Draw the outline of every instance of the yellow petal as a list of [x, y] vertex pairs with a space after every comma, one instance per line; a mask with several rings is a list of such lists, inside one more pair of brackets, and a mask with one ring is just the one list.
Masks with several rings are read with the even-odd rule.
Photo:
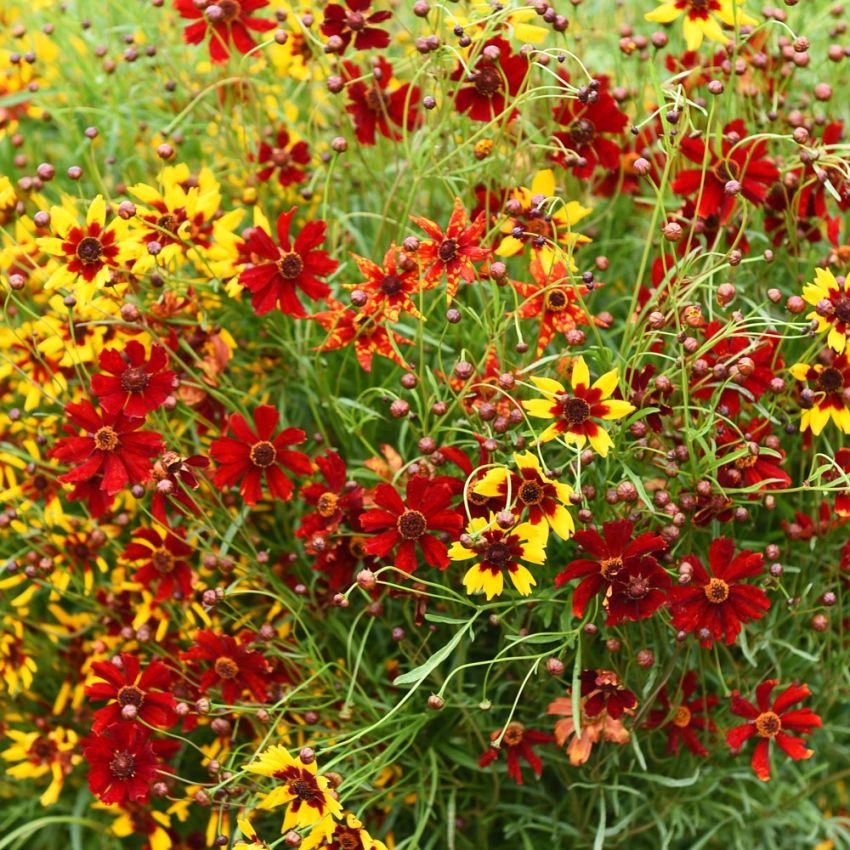
[[52, 228], [55, 233], [64, 238], [70, 229], [77, 226], [77, 221], [64, 207], [58, 206], [53, 206], [50, 211], [51, 223]]
[[850, 412], [847, 408], [843, 407], [839, 410], [832, 408], [831, 411], [833, 420], [836, 425], [846, 434], [850, 433]]
[[521, 565], [516, 569], [509, 573], [511, 581], [516, 589], [521, 595], [526, 596], [530, 595], [532, 587], [536, 585], [536, 581], [530, 571]]
[[829, 293], [827, 288], [816, 283], [809, 283], [804, 286], [802, 292], [802, 296], [805, 301], [812, 306], [816, 306], [821, 300], [828, 299]]
[[[709, 16], [708, 18], [702, 21], [703, 32], [706, 37], [713, 41], [725, 44], [729, 39], [718, 22], [713, 17]], [[740, 19], [738, 23], [743, 23]]]
[[644, 15], [646, 20], [658, 23], [669, 23], [676, 20], [684, 11], [671, 4], [662, 4], [652, 11]]
[[613, 446], [613, 442], [607, 432], [600, 428], [595, 435], [587, 437], [588, 438], [593, 449], [602, 457], [606, 457], [609, 450]]
[[809, 410], [809, 424], [814, 435], [817, 436], [822, 432], [830, 417], [830, 413], [829, 409], [816, 406]]
[[788, 369], [795, 379], [799, 381], [806, 381], [808, 374], [810, 368], [808, 364], [800, 362], [795, 364]]
[[516, 453], [513, 455], [514, 461], [518, 468], [522, 470], [528, 469], [532, 469], [536, 471], [542, 475], [539, 459], [534, 453], [528, 451], [521, 453]]
[[566, 391], [562, 384], [552, 379], [544, 378], [532, 377], [531, 380], [537, 388], [546, 393], [552, 395], [557, 395], [562, 394]]
[[600, 390], [602, 399], [607, 399], [617, 387], [618, 379], [618, 370], [615, 368], [604, 374], [593, 383], [593, 388]]
[[105, 224], [106, 214], [106, 209], [105, 202], [102, 195], [98, 195], [92, 202], [88, 211], [86, 221], [89, 226], [97, 222], [102, 228]]
[[548, 197], [555, 196], [556, 184], [554, 173], [551, 169], [545, 169], [540, 171], [534, 176], [531, 187], [531, 191], [532, 195], [542, 195]]
[[[542, 432], [538, 438], [539, 442], [548, 442], [558, 437], [561, 433], [556, 422], [549, 426]], [[570, 442], [579, 445], [584, 445], [584, 439], [583, 435], [576, 435], [567, 433], [563, 435], [566, 442]], [[566, 439], [568, 438], [578, 438], [576, 439]]]
[[473, 488], [473, 492], [487, 497], [495, 497], [500, 495], [502, 485], [508, 477], [508, 470], [503, 467], [499, 467], [488, 471], [484, 477]]
[[844, 351], [846, 343], [846, 334], [839, 332], [834, 325], [830, 330], [827, 338], [827, 342], [830, 348], [831, 348], [840, 354]]
[[553, 401], [546, 399], [532, 399], [521, 402], [523, 407], [531, 417], [537, 418], [550, 419], [554, 417], [552, 411]]
[[615, 399], [610, 399], [604, 402], [609, 411], [601, 417], [605, 420], [612, 420], [622, 418], [634, 411], [635, 407], [627, 401]]
[[496, 255], [502, 257], [509, 257], [514, 256], [522, 252], [524, 246], [522, 242], [514, 237], [509, 235], [503, 238], [496, 251]]
[[571, 386], [575, 389], [581, 386], [586, 387], [590, 387], [590, 379], [589, 370], [583, 357], [579, 356], [574, 362], [571, 377]]
[[702, 26], [697, 22], [692, 20], [686, 15], [683, 26], [687, 49], [694, 52], [701, 46], [704, 36]]
[[454, 542], [447, 552], [448, 556], [451, 560], [463, 560], [475, 557], [476, 553], [475, 552], [464, 547], [458, 542]]
[[567, 539], [573, 535], [575, 529], [572, 517], [567, 509], [560, 504], [555, 510], [554, 514], [547, 516], [548, 521], [553, 531], [562, 539]]
[[[580, 221], [592, 212], [592, 208], [584, 206], [576, 201], [570, 201], [556, 213], [555, 218], [560, 222], [562, 221], [566, 226], [571, 227]], [[589, 241], [588, 237], [583, 237]]]

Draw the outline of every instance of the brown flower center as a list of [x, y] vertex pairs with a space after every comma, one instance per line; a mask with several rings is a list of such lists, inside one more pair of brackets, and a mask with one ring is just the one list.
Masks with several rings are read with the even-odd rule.
[[276, 147], [272, 149], [271, 156], [271, 160], [276, 167], [283, 168], [289, 166], [292, 161], [291, 156], [287, 149]]
[[734, 466], [739, 469], [751, 468], [758, 462], [758, 455], [748, 453], [740, 458], [737, 458], [734, 462]]
[[842, 388], [844, 383], [842, 374], [836, 367], [828, 367], [823, 370], [820, 375], [817, 382], [821, 390], [828, 393], [836, 392]]
[[413, 510], [407, 510], [397, 518], [397, 529], [402, 538], [406, 540], [415, 540], [421, 537], [425, 532], [427, 528], [427, 522], [425, 517], [421, 512]]
[[755, 725], [757, 733], [760, 737], [767, 738], [773, 738], [782, 730], [782, 722], [780, 717], [775, 713], [771, 711], [767, 711], [760, 714], [755, 721]]
[[161, 575], [167, 575], [173, 572], [175, 568], [175, 560], [171, 552], [164, 548], [157, 548], [151, 552], [151, 561], [156, 571]]
[[334, 834], [334, 839], [340, 850], [359, 850], [363, 847], [362, 842], [358, 833], [360, 831], [354, 832], [347, 827], [339, 826]]
[[733, 160], [722, 160], [714, 166], [713, 173], [721, 182], [738, 181], [741, 173], [739, 165]]
[[367, 107], [370, 111], [378, 113], [385, 111], [386, 97], [383, 90], [378, 86], [373, 86], [365, 92], [364, 99]]
[[690, 724], [692, 716], [690, 709], [683, 705], [680, 705], [677, 709], [673, 718], [672, 724], [680, 728], [685, 728]]
[[223, 655], [215, 660], [214, 669], [217, 676], [222, 679], [229, 680], [233, 679], [239, 674], [239, 667], [236, 661], [231, 658]]
[[473, 83], [477, 93], [485, 97], [492, 97], [502, 89], [502, 78], [498, 68], [491, 64], [487, 64], [475, 73]]
[[150, 375], [141, 365], [137, 367], [131, 367], [127, 369], [121, 374], [120, 383], [123, 390], [127, 392], [141, 392], [148, 386], [150, 379]]
[[704, 586], [704, 593], [709, 602], [713, 604], [720, 604], [726, 601], [729, 596], [729, 586], [724, 580], [717, 578], [711, 578], [707, 585]]
[[366, 17], [360, 12], [350, 10], [346, 12], [346, 24], [350, 30], [357, 32], [361, 30], [366, 26]]
[[300, 254], [293, 252], [289, 252], [282, 257], [276, 264], [282, 276], [287, 279], [297, 279], [304, 269], [304, 264]]
[[499, 568], [505, 567], [511, 560], [511, 550], [509, 546], [502, 542], [494, 542], [487, 547], [484, 560]]
[[844, 323], [850, 323], [850, 299], [846, 296], [841, 296], [839, 300], [834, 305], [834, 316], [840, 321]]
[[401, 291], [403, 287], [403, 281], [399, 276], [392, 274], [388, 274], [381, 279], [380, 288], [383, 293], [387, 295], [394, 295]]
[[596, 132], [594, 124], [590, 121], [586, 119], [581, 119], [574, 123], [569, 132], [570, 140], [575, 147], [579, 147], [591, 144], [595, 138]]
[[301, 771], [301, 778], [295, 779], [289, 786], [291, 792], [299, 799], [304, 802], [317, 808], [322, 808], [324, 804], [324, 800], [322, 792], [314, 778], [304, 771]]
[[109, 763], [109, 770], [116, 779], [125, 780], [132, 778], [135, 774], [136, 770], [136, 764], [135, 757], [130, 753], [126, 751], [117, 751]]
[[85, 265], [94, 265], [99, 263], [103, 252], [103, 246], [100, 240], [94, 237], [88, 236], [80, 240], [75, 251], [77, 258]]
[[587, 421], [590, 417], [590, 406], [584, 399], [575, 397], [567, 397], [562, 403], [562, 414], [572, 428], [580, 425]]
[[318, 513], [322, 516], [327, 518], [333, 515], [337, 510], [339, 498], [336, 494], [329, 492], [324, 492], [319, 498], [317, 504]]
[[128, 685], [121, 688], [117, 694], [117, 702], [122, 706], [132, 705], [138, 708], [141, 707], [144, 701], [144, 692], [136, 686]]
[[626, 592], [629, 597], [636, 600], [644, 598], [650, 592], [651, 586], [650, 580], [644, 576], [638, 575], [636, 576], [630, 576], [626, 588]]
[[177, 221], [175, 217], [172, 213], [166, 213], [157, 218], [156, 223], [157, 227], [172, 234], [176, 233], [177, 227]]
[[623, 567], [623, 561], [621, 556], [614, 556], [600, 561], [600, 571], [604, 579], [610, 580], [617, 576]]
[[562, 312], [568, 307], [568, 299], [564, 291], [560, 289], [555, 289], [548, 292], [545, 297], [545, 305], [547, 309], [553, 312]]
[[524, 727], [521, 723], [515, 722], [511, 722], [505, 729], [503, 738], [503, 742], [509, 746], [516, 746], [521, 743], [524, 737]]
[[452, 239], [445, 239], [440, 245], [438, 249], [438, 257], [442, 262], [447, 263], [455, 259], [457, 255], [457, 250], [458, 248], [456, 240]]
[[252, 446], [249, 455], [251, 462], [256, 466], [262, 468], [266, 468], [274, 464], [276, 457], [276, 450], [273, 444], [267, 441], [260, 441]]
[[518, 497], [521, 502], [526, 505], [537, 505], [543, 500], [544, 496], [543, 488], [537, 483], [532, 481], [526, 481], [519, 487]]
[[114, 451], [117, 447], [119, 443], [119, 437], [116, 431], [112, 428], [108, 426], [103, 426], [94, 435], [93, 439], [97, 450], [108, 452]]
[[237, 0], [215, 0], [215, 3], [210, 5], [215, 5], [221, 10], [220, 17], [217, 17], [214, 23], [230, 24], [240, 16], [241, 12], [241, 3]]

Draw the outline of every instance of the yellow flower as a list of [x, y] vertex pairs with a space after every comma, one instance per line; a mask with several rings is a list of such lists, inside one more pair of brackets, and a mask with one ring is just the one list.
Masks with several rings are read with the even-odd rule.
[[0, 684], [4, 684], [9, 695], [14, 697], [20, 690], [28, 690], [32, 685], [34, 674], [38, 669], [35, 660], [26, 654], [23, 625], [20, 620], [5, 616], [0, 633]]
[[[371, 837], [363, 827], [361, 822], [352, 813], [346, 813], [344, 823], [335, 824], [330, 839], [334, 848], [357, 848], [357, 850], [387, 850], [386, 845], [382, 842]], [[315, 830], [305, 837], [300, 846], [302, 850], [315, 850], [320, 847], [322, 839]]]
[[535, 526], [528, 522], [504, 530], [496, 524], [495, 515], [491, 513], [489, 522], [482, 517], [472, 519], [465, 532], [472, 538], [469, 548], [460, 542], [455, 542], [448, 551], [448, 556], [453, 560], [481, 559], [465, 573], [463, 581], [468, 594], [484, 592], [488, 601], [502, 593], [504, 588], [504, 572], [506, 572], [517, 591], [526, 597], [537, 583], [532, 574], [520, 561], [522, 560], [538, 565], [545, 563], [546, 556], [545, 547], [549, 529], [542, 523]]
[[300, 757], [295, 759], [284, 746], [273, 746], [261, 754], [257, 760], [246, 766], [248, 772], [272, 778], [281, 783], [265, 796], [257, 808], [268, 809], [287, 804], [288, 808], [283, 823], [282, 832], [298, 828], [312, 827], [324, 836], [332, 832], [334, 819], [342, 818], [342, 807], [330, 791], [329, 778], [317, 774], [316, 759], [305, 761]]
[[821, 333], [828, 330], [827, 345], [839, 354], [844, 352], [850, 332], [850, 277], [841, 286], [831, 271], [823, 268], [816, 268], [814, 281], [805, 285], [802, 294], [805, 301], [817, 309], [807, 315], [807, 319], [817, 321], [817, 332]]
[[724, 45], [730, 37], [724, 32], [721, 23], [731, 27], [754, 26], [758, 24], [758, 20], [746, 14], [743, 9], [743, 0], [665, 0], [656, 9], [645, 15], [646, 20], [665, 24], [670, 23], [685, 15], [683, 28], [688, 50], [694, 51], [700, 47], [704, 37]]
[[796, 363], [789, 370], [796, 380], [810, 383], [813, 394], [809, 407], [803, 407], [800, 426], [802, 431], [810, 429], [815, 436], [820, 434], [830, 419], [844, 434], [850, 434], [850, 411], [847, 406], [846, 393], [850, 386], [850, 364], [846, 352], [834, 357], [830, 364], [816, 364]]
[[605, 457], [613, 444], [609, 434], [594, 420], [613, 420], [622, 418], [635, 410], [634, 406], [627, 401], [610, 398], [618, 383], [618, 370], [614, 369], [604, 374], [591, 385], [588, 368], [582, 356], [574, 360], [570, 381], [572, 389], [572, 395], [557, 381], [546, 378], [531, 378], [532, 382], [544, 394], [544, 398], [527, 400], [521, 403], [531, 417], [556, 420], [538, 437], [541, 442], [549, 441], [560, 435], [566, 443], [582, 447], [588, 441], [600, 456]]
[[530, 452], [514, 454], [514, 461], [520, 473], [515, 473], [502, 466], [489, 470], [482, 480], [474, 486], [473, 492], [482, 496], [504, 500], [505, 508], [524, 512], [527, 508], [529, 521], [534, 526], [539, 526], [547, 539], [550, 528], [563, 539], [571, 537], [575, 530], [573, 520], [565, 506], [569, 501], [572, 490], [568, 485], [552, 480], [544, 474], [537, 456]]
[[62, 789], [64, 778], [82, 758], [76, 753], [78, 737], [73, 730], [60, 727], [47, 732], [35, 731], [26, 733], [11, 729], [6, 734], [13, 741], [13, 745], [0, 754], [5, 761], [18, 763], [6, 769], [6, 775], [18, 780], [37, 779], [48, 775], [52, 778], [46, 790], [41, 794], [40, 801], [43, 806], [49, 806], [56, 802]]
[[237, 817], [237, 825], [243, 836], [248, 839], [250, 843], [243, 841], [239, 841], [234, 844], [233, 850], [267, 850], [268, 844], [259, 838], [250, 821], [243, 817]]

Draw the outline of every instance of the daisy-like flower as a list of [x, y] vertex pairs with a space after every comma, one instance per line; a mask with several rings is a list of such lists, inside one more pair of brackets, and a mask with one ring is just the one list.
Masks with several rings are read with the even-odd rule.
[[537, 565], [545, 564], [546, 557], [545, 546], [548, 533], [542, 523], [536, 526], [526, 522], [507, 529], [497, 526], [495, 514], [491, 514], [488, 520], [482, 517], [473, 518], [467, 526], [466, 534], [449, 549], [449, 558], [457, 561], [473, 559], [479, 561], [467, 570], [463, 580], [468, 595], [483, 592], [488, 601], [502, 594], [504, 587], [504, 575], [506, 571], [516, 590], [523, 596], [529, 595], [536, 582], [533, 575], [520, 561], [525, 561]]
[[807, 685], [791, 684], [771, 701], [771, 694], [779, 683], [779, 679], [770, 679], [760, 684], [756, 690], [756, 706], [740, 697], [737, 691], [733, 693], [731, 707], [733, 713], [746, 719], [746, 722], [727, 731], [726, 740], [733, 753], [737, 754], [748, 740], [755, 736], [759, 739], [754, 748], [751, 765], [758, 778], [764, 782], [771, 778], [770, 759], [770, 743], [772, 739], [794, 761], [809, 759], [814, 752], [807, 748], [801, 736], [810, 734], [814, 728], [823, 726], [821, 718], [808, 708], [790, 708], [810, 696], [811, 692]]
[[544, 539], [548, 539], [550, 528], [563, 539], [569, 538], [574, 532], [573, 519], [566, 507], [572, 491], [568, 485], [553, 480], [544, 474], [538, 457], [529, 451], [513, 455], [518, 472], [514, 472], [503, 467], [492, 468], [473, 488], [475, 494], [500, 501], [504, 510], [513, 510], [522, 515], [527, 509], [529, 524], [541, 527]]
[[50, 782], [47, 788], [41, 793], [40, 802], [42, 806], [50, 806], [58, 800], [64, 784], [64, 779], [80, 761], [81, 757], [78, 753], [78, 737], [72, 729], [59, 728], [25, 732], [9, 728], [4, 732], [13, 744], [0, 754], [3, 761], [16, 763], [5, 768], [5, 774], [12, 779], [19, 781], [50, 776]]
[[89, 790], [105, 804], [123, 804], [128, 801], [147, 802], [150, 792], [150, 787], [162, 768], [156, 749], [156, 743], [150, 739], [148, 730], [136, 723], [120, 722], [110, 726], [101, 734], [89, 736], [81, 741], [83, 755], [89, 766]]
[[226, 62], [230, 54], [231, 42], [241, 54], [247, 54], [258, 45], [250, 31], [262, 33], [274, 29], [277, 25], [273, 20], [253, 16], [255, 12], [269, 5], [269, 0], [174, 0], [174, 7], [182, 17], [196, 22], [187, 25], [184, 30], [184, 41], [189, 44], [201, 44], [209, 35], [209, 53], [214, 64]]
[[641, 562], [648, 558], [657, 566], [652, 554], [667, 549], [664, 539], [651, 532], [646, 532], [633, 539], [634, 523], [628, 520], [620, 520], [603, 524], [601, 536], [595, 529], [579, 530], [572, 539], [591, 557], [574, 560], [555, 577], [555, 586], [559, 587], [576, 578], [583, 578], [573, 594], [572, 609], [574, 616], [583, 618], [589, 599], [600, 593], [611, 594], [613, 585], [622, 575], [628, 584], [630, 576], [643, 574], [645, 570]]
[[133, 532], [132, 541], [122, 553], [122, 559], [140, 564], [133, 576], [133, 580], [142, 584], [149, 589], [156, 589], [154, 601], [159, 602], [173, 598], [188, 599], [191, 595], [193, 579], [192, 569], [187, 560], [195, 550], [184, 541], [185, 528], [179, 527], [175, 529], [142, 528]]
[[257, 162], [262, 168], [257, 173], [257, 178], [264, 182], [269, 181], [277, 172], [277, 182], [284, 187], [302, 182], [307, 178], [305, 168], [310, 162], [309, 144], [303, 140], [291, 143], [290, 136], [285, 127], [281, 127], [275, 135], [273, 145], [263, 140], [260, 144], [257, 156]]
[[198, 490], [199, 482], [197, 477], [199, 470], [208, 468], [209, 460], [205, 457], [196, 455], [184, 457], [173, 451], [167, 451], [153, 464], [152, 477], [155, 483], [151, 507], [152, 516], [160, 522], [167, 525], [167, 509], [169, 505], [178, 513], [200, 514], [200, 509], [188, 492]]
[[162, 450], [162, 440], [159, 433], [139, 430], [143, 423], [143, 419], [130, 419], [122, 413], [112, 414], [97, 411], [89, 401], [66, 404], [64, 411], [70, 423], [65, 429], [73, 431], [75, 426], [83, 430], [83, 435], [62, 438], [49, 454], [63, 463], [74, 464], [74, 468], [59, 477], [60, 481], [77, 484], [100, 478], [98, 488], [111, 496], [129, 484], [144, 483], [151, 475], [151, 458]]
[[587, 698], [580, 698], [580, 724], [576, 724], [573, 714], [573, 701], [570, 696], [557, 698], [550, 703], [547, 710], [548, 714], [562, 717], [555, 724], [554, 731], [556, 742], [561, 747], [565, 746], [571, 765], [578, 766], [586, 763], [590, 757], [594, 745], [602, 739], [620, 745], [628, 743], [631, 735], [620, 719], [614, 718], [604, 711], [595, 715], [588, 714], [585, 709]]
[[579, 356], [574, 361], [570, 379], [572, 394], [568, 393], [562, 384], [552, 379], [534, 377], [530, 378], [536, 387], [543, 392], [545, 398], [526, 400], [521, 403], [531, 417], [556, 420], [539, 435], [539, 441], [546, 442], [560, 435], [566, 443], [582, 447], [587, 441], [600, 456], [605, 457], [614, 444], [607, 432], [595, 420], [613, 420], [622, 418], [636, 409], [628, 401], [610, 398], [618, 384], [618, 370], [614, 369], [604, 374], [591, 385], [588, 367], [583, 357]]
[[610, 585], [603, 604], [607, 612], [606, 626], [614, 626], [625, 622], [649, 619], [668, 599], [668, 593], [672, 585], [671, 578], [651, 555], [636, 559], [630, 559]]
[[238, 282], [252, 293], [252, 305], [257, 315], [265, 315], [277, 305], [287, 315], [303, 318], [306, 314], [297, 294], [299, 289], [313, 300], [323, 300], [330, 294], [330, 287], [320, 278], [334, 273], [340, 264], [319, 247], [324, 241], [326, 234], [326, 222], [319, 220], [307, 222], [293, 241], [290, 236], [291, 222], [297, 208], [293, 206], [288, 212], [279, 214], [276, 227], [280, 248], [262, 227], [251, 228], [248, 232], [245, 250], [252, 255], [252, 262], [240, 274]]
[[706, 731], [716, 733], [717, 727], [709, 715], [719, 701], [715, 695], [692, 698], [698, 685], [697, 674], [693, 671], [689, 671], [682, 680], [681, 687], [680, 701], [672, 702], [666, 683], [658, 694], [658, 701], [661, 707], [650, 712], [646, 726], [653, 729], [658, 728], [668, 730], [667, 752], [673, 755], [677, 754], [682, 743], [695, 755], [705, 758], [709, 754], [701, 738], [705, 736]]
[[405, 312], [417, 318], [422, 317], [411, 297], [421, 291], [419, 280], [419, 267], [413, 259], [399, 250], [394, 242], [387, 251], [381, 266], [366, 258], [351, 254], [361, 274], [367, 279], [357, 284], [345, 284], [346, 288], [366, 293], [367, 299], [367, 311], [377, 319], [396, 322], [401, 312]]
[[353, 42], [355, 50], [378, 49], [387, 47], [391, 41], [389, 33], [374, 26], [389, 19], [392, 15], [392, 11], [384, 10], [368, 13], [372, 0], [345, 0], [345, 5], [334, 3], [328, 4], [324, 10], [324, 19], [321, 25], [321, 33], [329, 38], [336, 37], [341, 41], [341, 48], [334, 52], [341, 53]]
[[316, 534], [323, 534], [333, 533], [342, 521], [346, 521], [350, 524], [362, 512], [363, 494], [363, 487], [349, 480], [346, 464], [337, 452], [328, 449], [325, 454], [316, 457], [314, 461], [324, 480], [302, 486], [301, 495], [307, 504], [314, 507], [314, 512], [304, 514], [295, 535], [302, 538], [309, 538]]
[[53, 206], [50, 211], [50, 221], [54, 236], [41, 238], [36, 241], [43, 252], [62, 260], [45, 284], [47, 290], [70, 286], [78, 277], [95, 286], [103, 287], [131, 256], [133, 248], [126, 225], [120, 218], [115, 218], [107, 225], [106, 205], [102, 196], [98, 195], [89, 207], [84, 224], [80, 224], [64, 206]]
[[705, 38], [723, 44], [729, 40], [729, 35], [722, 29], [722, 24], [732, 27], [739, 26], [755, 26], [759, 21], [743, 11], [743, 0], [669, 0], [664, 0], [657, 8], [645, 14], [646, 20], [666, 24], [671, 23], [684, 15], [683, 29], [688, 51], [698, 50]]
[[109, 704], [95, 711], [92, 727], [93, 733], [99, 733], [114, 723], [138, 719], [151, 726], [169, 728], [176, 723], [175, 699], [171, 692], [171, 671], [162, 661], [151, 660], [142, 672], [139, 657], [130, 653], [121, 653], [118, 657], [120, 663], [95, 661], [91, 666], [94, 681], [86, 686], [85, 692], [93, 701], [109, 700]]
[[289, 804], [281, 831], [317, 827], [326, 839], [332, 834], [335, 820], [341, 820], [343, 815], [342, 805], [330, 794], [330, 784], [328, 778], [319, 774], [315, 757], [292, 757], [285, 747], [277, 745], [265, 750], [256, 760], [244, 767], [250, 773], [274, 779], [278, 784], [267, 794], [259, 805], [259, 809], [269, 809]]
[[129, 340], [122, 351], [112, 348], [104, 349], [99, 356], [99, 364], [103, 372], [93, 375], [91, 382], [92, 393], [98, 397], [101, 407], [108, 413], [114, 414], [122, 410], [126, 416], [140, 418], [160, 407], [177, 386], [176, 374], [172, 371], [165, 369], [168, 361], [166, 350], [161, 346], [154, 343], [148, 356], [143, 345], [138, 340]]
[[488, 258], [490, 250], [480, 245], [486, 223], [484, 213], [480, 213], [471, 224], [468, 220], [466, 212], [460, 198], [455, 198], [453, 211], [445, 232], [434, 222], [421, 216], [411, 216], [411, 220], [427, 233], [431, 240], [419, 244], [417, 258], [423, 270], [423, 281], [428, 287], [437, 285], [444, 273], [447, 281], [447, 297], [450, 302], [455, 296], [461, 280], [470, 283], [475, 280], [476, 272], [474, 264]]
[[743, 583], [743, 579], [757, 577], [764, 572], [763, 555], [746, 549], [736, 554], [734, 541], [728, 537], [712, 540], [709, 550], [710, 575], [697, 556], [689, 555], [682, 559], [692, 567], [692, 577], [689, 584], [671, 589], [672, 627], [682, 631], [696, 633], [704, 647], [710, 647], [714, 641], [724, 640], [727, 645], [734, 643], [743, 624], [762, 618], [770, 607], [770, 601], [762, 588]]
[[581, 684], [581, 696], [584, 701], [583, 705], [585, 713], [589, 716], [596, 716], [604, 712], [609, 716], [617, 720], [625, 713], [631, 713], [637, 705], [637, 699], [634, 693], [626, 689], [615, 672], [602, 669], [588, 669], [582, 671], [579, 677]]
[[850, 412], [848, 408], [847, 391], [850, 387], [850, 363], [846, 352], [832, 358], [828, 363], [819, 363], [812, 365], [805, 363], [797, 363], [789, 369], [795, 380], [809, 384], [801, 398], [802, 414], [800, 427], [802, 431], [811, 430], [813, 435], [818, 436], [830, 420], [845, 434], [850, 434]]
[[250, 633], [242, 633], [238, 641], [233, 637], [225, 634], [216, 634], [210, 630], [200, 630], [195, 634], [193, 647], [180, 655], [183, 659], [192, 662], [204, 662], [205, 669], [200, 679], [199, 688], [202, 693], [214, 687], [220, 687], [223, 699], [229, 704], [236, 704], [247, 690], [257, 702], [266, 702], [268, 694], [269, 665], [264, 656], [259, 652], [250, 648], [254, 636]]
[[827, 345], [839, 354], [843, 353], [847, 344], [847, 337], [850, 333], [850, 279], [845, 278], [839, 283], [830, 269], [816, 268], [814, 281], [805, 285], [802, 293], [804, 300], [816, 309], [807, 315], [807, 319], [817, 321], [817, 333], [828, 331]]
[[739, 454], [746, 448], [746, 453], [729, 462], [725, 462], [718, 470], [718, 481], [722, 488], [757, 487], [751, 497], [758, 498], [760, 490], [785, 488], [791, 486], [791, 478], [779, 465], [786, 455], [779, 446], [779, 440], [772, 432], [772, 423], [767, 419], [754, 417], [747, 423], [740, 423], [736, 429], [722, 422], [716, 429], [716, 454], [719, 459], [734, 453]]
[[[479, 766], [483, 768], [497, 760], [502, 752], [506, 752], [508, 775], [519, 785], [523, 785], [521, 759], [526, 761], [536, 776], [541, 776], [543, 767], [542, 761], [534, 750], [535, 745], [549, 743], [555, 740], [552, 735], [527, 728], [522, 723], [512, 722], [503, 730], [498, 729], [491, 733], [491, 746], [479, 759]], [[501, 742], [497, 743], [501, 736]]]
[[241, 414], [231, 414], [228, 420], [232, 436], [220, 437], [211, 444], [210, 455], [218, 465], [213, 481], [217, 487], [229, 487], [239, 483], [241, 493], [248, 505], [253, 505], [262, 498], [264, 481], [274, 498], [286, 501], [291, 498], [294, 485], [282, 468], [301, 475], [309, 475], [313, 468], [309, 457], [301, 452], [291, 451], [287, 447], [305, 442], [307, 437], [304, 431], [293, 427], [285, 428], [275, 436], [279, 421], [279, 414], [275, 406], [263, 405], [255, 409], [253, 416], [254, 431]]
[[418, 568], [416, 551], [420, 549], [428, 565], [444, 570], [450, 565], [446, 544], [438, 536], [441, 532], [456, 536], [464, 525], [460, 514], [450, 507], [453, 499], [452, 491], [446, 484], [432, 481], [424, 476], [413, 476], [407, 481], [406, 500], [402, 500], [395, 488], [388, 484], [378, 484], [372, 498], [377, 507], [361, 514], [358, 521], [365, 532], [380, 532], [365, 542], [366, 553], [385, 559], [395, 548], [394, 564], [403, 572], [412, 573]]
[[[459, 112], [467, 114], [474, 121], [489, 122], [502, 115], [510, 106], [522, 87], [529, 69], [529, 63], [523, 55], [513, 53], [509, 42], [504, 39], [497, 37], [488, 40], [482, 48], [474, 68], [470, 69], [466, 63], [459, 63], [451, 75], [451, 80], [464, 82], [454, 94], [455, 107]], [[512, 108], [510, 118], [516, 114], [516, 110]]]

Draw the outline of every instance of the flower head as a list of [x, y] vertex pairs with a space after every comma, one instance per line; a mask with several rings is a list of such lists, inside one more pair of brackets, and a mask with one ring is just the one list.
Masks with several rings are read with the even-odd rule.
[[660, 708], [651, 710], [646, 724], [648, 728], [659, 728], [667, 730], [668, 737], [667, 752], [673, 755], [678, 754], [682, 742], [693, 754], [704, 758], [708, 756], [708, 751], [703, 743], [706, 733], [716, 733], [717, 727], [709, 714], [717, 704], [718, 698], [712, 695], [693, 698], [698, 682], [696, 673], [690, 670], [684, 677], [681, 684], [681, 693], [677, 701], [672, 701], [668, 685], [664, 685], [657, 695]]
[[324, 7], [324, 19], [321, 25], [321, 33], [329, 38], [336, 37], [341, 43], [341, 48], [334, 52], [342, 53], [353, 42], [355, 50], [379, 49], [387, 47], [390, 42], [390, 34], [374, 25], [388, 20], [393, 14], [387, 10], [376, 11], [368, 14], [372, 0], [345, 0], [344, 5], [332, 3]]
[[199, 44], [208, 37], [210, 57], [214, 63], [223, 63], [228, 60], [231, 42], [241, 54], [246, 54], [258, 47], [250, 31], [264, 33], [277, 27], [273, 20], [255, 17], [253, 13], [269, 5], [269, 0], [174, 0], [174, 7], [183, 18], [196, 21], [184, 27], [184, 40], [189, 44]]
[[264, 182], [269, 181], [276, 173], [278, 184], [284, 187], [302, 182], [307, 179], [305, 168], [311, 161], [308, 142], [304, 141], [291, 142], [289, 133], [285, 127], [281, 127], [274, 136], [272, 145], [265, 140], [260, 143], [257, 155], [257, 161], [261, 168], [257, 173], [257, 179]]
[[816, 309], [806, 317], [817, 322], [817, 333], [828, 331], [827, 343], [829, 347], [839, 354], [843, 353], [847, 344], [847, 337], [850, 333], [850, 279], [845, 278], [839, 283], [830, 269], [816, 268], [814, 281], [805, 285], [803, 289], [803, 299]]
[[683, 29], [688, 51], [698, 50], [705, 38], [723, 44], [730, 40], [722, 28], [723, 23], [729, 27], [742, 26], [754, 26], [758, 24], [757, 20], [743, 11], [744, 2], [735, 0], [663, 0], [657, 8], [644, 16], [649, 21], [666, 24], [673, 22], [684, 15]]
[[156, 587], [154, 600], [158, 602], [173, 598], [177, 598], [185, 600], [191, 597], [193, 578], [192, 570], [187, 560], [193, 553], [194, 549], [183, 540], [186, 531], [182, 527], [172, 530], [167, 528], [142, 528], [135, 531], [132, 536], [133, 540], [124, 551], [122, 557], [139, 565], [133, 576], [133, 580], [141, 583], [148, 588]]
[[818, 436], [830, 420], [845, 434], [850, 434], [850, 402], [847, 397], [850, 386], [850, 360], [845, 352], [832, 358], [825, 363], [810, 365], [806, 363], [797, 363], [789, 369], [795, 380], [809, 384], [807, 389], [808, 395], [801, 403], [803, 407], [800, 425], [801, 431], [811, 430], [813, 435]]
[[555, 738], [549, 734], [526, 728], [523, 724], [513, 721], [503, 729], [498, 729], [491, 733], [491, 746], [479, 759], [479, 766], [484, 767], [497, 760], [502, 752], [506, 752], [508, 775], [519, 785], [523, 784], [521, 760], [525, 760], [538, 778], [542, 773], [542, 762], [534, 749], [534, 745], [553, 742]]

